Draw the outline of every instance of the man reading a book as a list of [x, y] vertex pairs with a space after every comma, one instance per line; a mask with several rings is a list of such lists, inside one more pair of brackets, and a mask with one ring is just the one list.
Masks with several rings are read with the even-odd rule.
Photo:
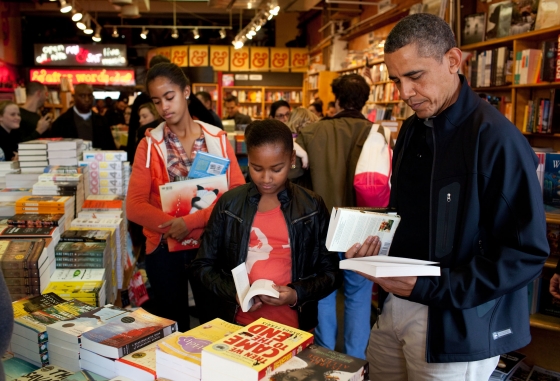
[[[542, 198], [536, 174], [537, 158], [527, 141], [516, 127], [495, 108], [478, 97], [459, 72], [461, 56], [452, 31], [444, 20], [430, 14], [408, 15], [393, 28], [385, 42], [385, 60], [390, 78], [396, 85], [402, 99], [416, 112], [403, 123], [394, 151], [390, 204], [401, 217], [388, 255], [440, 262], [441, 276], [370, 278], [380, 286], [379, 301], [380, 317], [371, 331], [367, 354], [371, 380], [487, 380], [498, 363], [499, 355], [525, 346], [531, 341], [526, 290], [525, 286], [539, 275], [549, 252]], [[355, 245], [346, 253], [346, 257], [367, 256], [377, 241], [370, 236], [365, 242]]]

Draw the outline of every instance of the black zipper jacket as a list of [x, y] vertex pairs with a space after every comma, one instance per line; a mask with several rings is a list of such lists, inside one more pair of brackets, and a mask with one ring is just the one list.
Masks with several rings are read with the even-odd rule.
[[[431, 130], [434, 150], [430, 190], [429, 260], [440, 262], [441, 277], [419, 277], [408, 300], [429, 306], [426, 357], [427, 362], [461, 362], [481, 360], [524, 347], [530, 342], [528, 303], [526, 285], [540, 274], [549, 253], [541, 189], [536, 176], [537, 158], [524, 136], [496, 109], [473, 92], [461, 75], [462, 85], [458, 101], [434, 118]], [[397, 184], [400, 163], [415, 121], [415, 114], [403, 124], [394, 151], [392, 184]], [[399, 210], [396, 188], [392, 189], [390, 205]], [[387, 294], [383, 291], [380, 295], [380, 309]]]
[[[299, 328], [307, 331], [313, 329], [317, 324], [317, 307], [318, 301], [333, 292], [341, 283], [341, 273], [338, 267], [339, 259], [337, 254], [328, 252], [325, 245], [329, 221], [329, 214], [320, 196], [288, 181], [284, 190], [277, 195], [287, 224], [290, 241], [292, 260], [292, 282], [287, 285], [297, 291], [297, 304], [292, 308], [298, 311]], [[236, 302], [236, 291], [231, 272], [233, 268], [246, 261], [251, 229], [261, 195], [253, 183], [249, 183], [230, 190], [221, 196], [214, 208], [204, 234], [198, 254], [191, 266], [191, 274], [199, 279], [203, 284], [223, 301], [223, 309], [220, 317], [233, 323], [238, 306]]]

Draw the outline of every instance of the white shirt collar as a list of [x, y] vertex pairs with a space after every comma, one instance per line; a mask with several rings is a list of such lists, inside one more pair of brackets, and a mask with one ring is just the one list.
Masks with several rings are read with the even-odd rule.
[[80, 113], [74, 105], [73, 109], [75, 113], [83, 119], [86, 120], [90, 118], [92, 114], [92, 113], [91, 109], [88, 113]]

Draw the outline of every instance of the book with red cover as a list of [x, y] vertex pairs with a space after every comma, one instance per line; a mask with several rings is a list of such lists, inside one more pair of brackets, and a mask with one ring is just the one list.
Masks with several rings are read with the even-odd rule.
[[[160, 193], [162, 210], [169, 215], [175, 217], [182, 217], [196, 212], [209, 207], [214, 204], [217, 199], [228, 190], [227, 178], [226, 175], [219, 175], [195, 179], [185, 180], [165, 184], [160, 186]], [[179, 242], [171, 238], [168, 238], [168, 246], [170, 252], [184, 250], [198, 246], [203, 229], [193, 229], [183, 241]]]

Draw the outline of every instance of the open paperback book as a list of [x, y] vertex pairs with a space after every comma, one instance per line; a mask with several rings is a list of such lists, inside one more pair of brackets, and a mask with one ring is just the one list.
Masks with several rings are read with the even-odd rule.
[[244, 262], [232, 270], [233, 277], [236, 288], [237, 294], [242, 311], [245, 312], [249, 311], [253, 304], [253, 297], [259, 295], [265, 295], [277, 298], [279, 297], [279, 292], [272, 287], [274, 282], [270, 280], [262, 279], [256, 280], [252, 285], [250, 284], [245, 262]]

